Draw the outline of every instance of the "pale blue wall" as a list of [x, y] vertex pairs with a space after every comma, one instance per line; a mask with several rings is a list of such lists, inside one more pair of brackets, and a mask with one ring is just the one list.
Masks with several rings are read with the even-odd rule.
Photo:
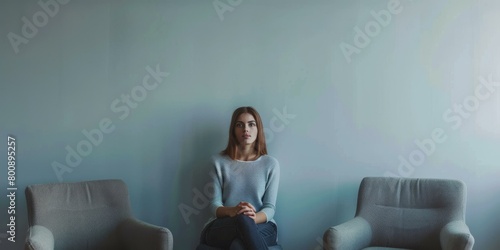
[[[114, 130], [104, 135], [101, 142], [69, 172], [62, 175], [62, 181], [122, 178], [129, 186], [134, 213], [140, 219], [170, 228], [175, 236], [175, 249], [193, 249], [208, 215], [206, 205], [194, 194], [208, 185], [208, 157], [225, 147], [228, 122], [233, 109], [242, 105], [254, 105], [263, 117], [269, 142], [269, 152], [281, 162], [281, 182], [276, 219], [279, 225], [280, 242], [287, 249], [319, 249], [318, 239], [327, 227], [344, 222], [354, 216], [358, 183], [365, 176], [382, 176], [390, 172], [397, 174], [401, 157], [413, 161], [412, 166], [400, 169], [402, 174], [413, 177], [457, 178], [468, 184], [467, 222], [476, 239], [476, 249], [499, 249], [500, 241], [496, 235], [500, 227], [499, 209], [500, 139], [500, 86], [482, 87], [475, 92], [483, 79], [500, 82], [498, 19], [499, 1], [401, 1], [396, 7], [388, 0], [366, 1], [233, 0], [207, 1], [70, 1], [56, 9], [51, 5], [53, 17], [49, 17], [35, 1], [7, 0], [0, 3], [0, 94], [0, 171], [1, 181], [0, 225], [7, 224], [6, 181], [6, 136], [15, 135], [18, 143], [17, 182], [17, 244], [11, 244], [4, 238], [6, 227], [0, 227], [0, 249], [21, 249], [27, 226], [24, 191], [25, 185], [59, 181], [52, 167], [55, 161], [66, 165], [66, 146], [75, 148], [86, 140], [81, 131], [96, 129], [102, 119], [110, 121]], [[153, 86], [129, 113], [125, 113], [121, 96], [139, 90], [148, 67], [169, 73], [157, 87]], [[9, 39], [9, 33], [23, 36], [23, 16], [30, 20], [38, 16], [37, 33], [25, 28], [26, 43], [19, 44], [17, 54]], [[425, 156], [414, 142], [431, 139], [435, 130], [440, 143]], [[393, 13], [387, 23], [379, 24], [371, 12]], [[184, 221], [178, 205], [191, 207], [197, 212]], [[371, 28], [372, 37], [361, 37], [356, 28]], [[347, 58], [342, 51], [348, 44], [359, 47]], [[464, 103], [467, 112], [460, 116], [453, 110]], [[278, 116], [286, 110], [288, 119]]]

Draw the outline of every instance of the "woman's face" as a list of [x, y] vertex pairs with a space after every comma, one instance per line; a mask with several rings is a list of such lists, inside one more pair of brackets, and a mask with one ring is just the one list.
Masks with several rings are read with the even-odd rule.
[[234, 132], [240, 146], [253, 144], [257, 138], [258, 131], [257, 124], [254, 117], [251, 114], [247, 113], [242, 113], [236, 120]]

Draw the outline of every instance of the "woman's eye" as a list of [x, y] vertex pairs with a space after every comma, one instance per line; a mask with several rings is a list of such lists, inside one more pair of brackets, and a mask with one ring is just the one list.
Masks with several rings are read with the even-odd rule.
[[250, 123], [249, 126], [252, 127], [256, 126], [256, 124], [254, 123]]
[[241, 128], [243, 125], [241, 123], [237, 123], [236, 126], [236, 127]]

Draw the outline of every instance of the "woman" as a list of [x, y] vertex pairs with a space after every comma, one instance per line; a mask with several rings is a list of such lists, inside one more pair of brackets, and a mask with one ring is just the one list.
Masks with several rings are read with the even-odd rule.
[[224, 249], [242, 249], [253, 250], [268, 249], [267, 246], [277, 245], [277, 228], [273, 218], [278, 190], [280, 170], [278, 161], [274, 158], [267, 155], [263, 125], [259, 114], [253, 107], [240, 107], [233, 112], [229, 132], [229, 139], [226, 149], [213, 157], [214, 174], [212, 175], [214, 186], [214, 194], [210, 204], [214, 216], [207, 223], [201, 235], [201, 244]]

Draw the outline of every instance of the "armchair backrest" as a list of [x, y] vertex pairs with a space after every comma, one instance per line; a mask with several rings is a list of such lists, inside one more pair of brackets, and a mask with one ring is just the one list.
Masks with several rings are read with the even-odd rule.
[[359, 191], [356, 215], [365, 218], [370, 224], [372, 228], [372, 240], [371, 245], [417, 249], [440, 249], [439, 237], [441, 228], [447, 223], [453, 220], [465, 220], [466, 186], [462, 181], [456, 180], [432, 179], [378, 177], [367, 177], [362, 180]]
[[127, 188], [124, 182], [120, 180], [101, 180], [73, 183], [64, 183], [33, 185], [28, 186], [25, 191], [27, 201], [29, 226], [40, 225], [49, 229], [53, 233], [55, 244], [55, 249], [116, 249], [120, 248], [116, 230], [118, 224], [126, 218], [130, 217], [130, 206]]

